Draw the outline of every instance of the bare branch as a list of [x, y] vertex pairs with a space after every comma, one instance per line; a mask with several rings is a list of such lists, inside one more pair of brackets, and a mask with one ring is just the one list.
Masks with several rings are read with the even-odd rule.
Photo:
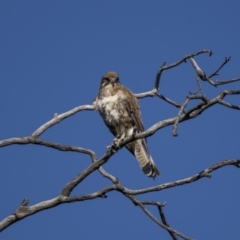
[[173, 131], [172, 132], [173, 136], [178, 136], [177, 129], [180, 118], [182, 115], [184, 111], [185, 113], [185, 109], [189, 102], [189, 100], [194, 99], [200, 99], [205, 103], [207, 104], [208, 103], [208, 99], [202, 95], [189, 95], [191, 96], [187, 96], [184, 102], [181, 107], [177, 116], [173, 127]]
[[175, 230], [166, 225], [161, 222], [156, 218], [153, 216], [149, 210], [147, 210], [143, 203], [140, 202], [142, 201], [136, 200], [138, 199], [134, 197], [134, 196], [126, 194], [123, 195], [127, 196], [130, 200], [131, 199], [134, 204], [139, 206], [152, 220], [160, 226], [173, 234], [175, 234], [179, 236], [184, 239], [189, 240], [190, 240], [192, 239]]
[[66, 203], [78, 202], [88, 200], [99, 198], [105, 198], [106, 196], [105, 194], [113, 190], [117, 190], [115, 186], [110, 186], [90, 194], [83, 195], [70, 197], [58, 196], [49, 200], [41, 202], [37, 204], [31, 206], [27, 206], [28, 202], [28, 200], [26, 201], [22, 201], [26, 204], [21, 204], [14, 214], [12, 214], [7, 217], [0, 222], [0, 232], [2, 231], [11, 225], [22, 219], [41, 211], [58, 206], [58, 205]]
[[[147, 130], [143, 132], [127, 138], [121, 143], [121, 147], [128, 143], [137, 139], [150, 136], [160, 129], [173, 124], [176, 123], [176, 119], [179, 122], [185, 121], [195, 117], [200, 114], [205, 110], [215, 104], [219, 103], [230, 108], [239, 110], [240, 108], [239, 106], [235, 106], [222, 100], [227, 95], [233, 95], [240, 94], [240, 90], [225, 90], [214, 98], [210, 100], [206, 99], [205, 97], [201, 95], [189, 96], [189, 98], [194, 99], [201, 99], [204, 101], [192, 108], [184, 114], [182, 114], [183, 111], [181, 110], [177, 117], [172, 118], [161, 121], [155, 124]], [[42, 145], [54, 148], [63, 151], [74, 151], [88, 154], [92, 157], [96, 159], [95, 153], [93, 151], [86, 149], [73, 146], [63, 145], [50, 142], [46, 141], [30, 136], [29, 137], [17, 138], [13, 138], [7, 139], [0, 141], [0, 147], [2, 147], [14, 144], [33, 144]]]
[[153, 89], [153, 90], [146, 92], [142, 93], [134, 94], [136, 98], [140, 98], [139, 99], [147, 97], [154, 97], [155, 96], [157, 92], [156, 89]]
[[[194, 99], [201, 99], [204, 101], [197, 105], [184, 114], [183, 115], [181, 110], [181, 115], [176, 117], [161, 121], [155, 124], [147, 130], [143, 132], [127, 138], [122, 142], [121, 147], [128, 143], [137, 139], [150, 136], [160, 129], [167, 126], [174, 124], [178, 118], [178, 122], [185, 121], [195, 117], [200, 114], [205, 110], [215, 104], [219, 103], [230, 108], [239, 110], [239, 106], [236, 106], [226, 102], [222, 101], [226, 95], [235, 95], [240, 94], [240, 90], [224, 90], [218, 95], [214, 98], [210, 100], [206, 99], [205, 97], [201, 95], [189, 96], [189, 98]], [[0, 147], [2, 147], [14, 144], [29, 144], [29, 143], [41, 145], [58, 149], [64, 151], [74, 151], [89, 154], [92, 156], [94, 155], [94, 152], [90, 150], [82, 148], [72, 146], [64, 145], [53, 143], [47, 141], [41, 140], [32, 136], [27, 137], [19, 138], [13, 138], [7, 139], [0, 141]], [[47, 122], [34, 133], [38, 132], [42, 127], [47, 125]], [[51, 123], [52, 125], [57, 124], [55, 123]], [[65, 112], [64, 114], [58, 116], [64, 116]], [[71, 110], [66, 113], [73, 111]], [[51, 119], [48, 123], [52, 121]], [[46, 129], [50, 126], [48, 125]], [[60, 118], [63, 120], [63, 117]], [[84, 106], [80, 106], [81, 108]]]
[[231, 59], [231, 57], [225, 57], [225, 60], [224, 61], [218, 69], [210, 75], [207, 77], [211, 78], [219, 74], [216, 74], [221, 70], [224, 65], [228, 63]]
[[[158, 206], [159, 213], [163, 222], [166, 226], [170, 226], [169, 225], [167, 221], [163, 210], [163, 206], [159, 205], [161, 206]], [[168, 231], [173, 240], [177, 240], [177, 237], [172, 232]]]
[[[72, 202], [88, 200], [106, 196], [105, 194], [111, 191], [115, 190], [119, 191], [126, 196], [132, 200], [135, 204], [139, 205], [146, 214], [159, 225], [175, 234], [184, 238], [180, 233], [174, 230], [159, 222], [143, 205], [144, 204], [140, 202], [135, 198], [131, 195], [135, 195], [142, 194], [148, 192], [159, 191], [176, 186], [178, 186], [196, 181], [204, 177], [210, 177], [210, 173], [222, 167], [229, 165], [233, 165], [240, 168], [240, 160], [225, 160], [225, 161], [218, 163], [191, 177], [172, 182], [149, 188], [136, 190], [130, 190], [124, 187], [118, 182], [115, 184], [90, 194], [78, 196], [69, 197], [68, 194], [63, 194], [50, 200], [44, 201], [32, 206], [27, 206], [29, 200], [23, 201], [17, 211], [1, 221], [0, 224], [0, 232], [12, 224], [26, 217], [34, 214], [40, 211], [48, 209], [64, 203], [68, 203]], [[92, 168], [96, 167], [96, 164], [101, 164], [98, 162], [102, 161], [101, 163], [106, 160], [102, 159], [90, 165], [84, 172], [92, 171]], [[65, 186], [65, 192], [69, 191]], [[189, 239], [188, 237], [184, 239]]]
[[236, 166], [236, 167], [240, 168], [240, 160], [234, 159], [232, 160], [225, 160], [216, 164], [212, 165], [211, 167], [207, 168], [199, 173], [187, 178], [186, 178], [171, 182], [162, 184], [157, 186], [143, 189], [135, 190], [126, 189], [124, 190], [126, 194], [130, 194], [134, 195], [143, 194], [149, 192], [159, 191], [170, 188], [194, 182], [204, 177], [211, 177], [210, 173], [220, 168], [230, 165]]
[[240, 81], [240, 78], [233, 78], [235, 79], [223, 80], [219, 81], [221, 80], [215, 80], [215, 86], [222, 85], [234, 82]]
[[108, 151], [108, 152], [104, 154], [102, 158], [100, 160], [96, 161], [89, 166], [84, 170], [70, 182], [64, 187], [61, 194], [62, 196], [66, 196], [68, 197], [71, 193], [74, 188], [89, 175], [94, 171], [96, 170], [102, 165], [107, 162], [114, 153], [113, 151]]
[[62, 151], [69, 151], [82, 153], [90, 155], [92, 159], [96, 159], [96, 155], [93, 151], [88, 149], [75, 146], [65, 145], [60, 144], [47, 141], [29, 136], [29, 137], [16, 138], [12, 138], [0, 141], [0, 148], [6, 146], [16, 144], [31, 144], [40, 145], [56, 149]]
[[196, 72], [198, 77], [204, 81], [208, 81], [211, 85], [215, 86], [215, 84], [211, 79], [206, 76], [205, 72], [203, 72], [194, 59], [194, 57], [193, 59], [191, 56], [190, 61]]
[[178, 103], [174, 101], [173, 101], [170, 99], [157, 92], [156, 95], [157, 96], [165, 101], [178, 108], [182, 107], [180, 106], [182, 105]]
[[159, 206], [164, 207], [166, 204], [166, 202], [162, 203], [155, 201], [142, 201], [143, 204], [148, 205], [154, 205], [158, 207]]
[[220, 99], [219, 100], [219, 104], [221, 104], [227, 107], [232, 108], [238, 110], [240, 110], [240, 106], [234, 105]]
[[153, 90], [147, 92], [135, 94], [134, 93], [135, 97], [136, 97], [140, 99], [143, 98], [148, 97], [152, 97], [156, 96], [160, 98], [174, 106], [180, 108], [181, 106], [180, 104], [166, 97], [161, 94], [154, 88]]
[[[144, 137], [148, 137], [152, 135], [159, 130], [163, 128], [173, 124], [176, 122], [177, 118], [179, 118], [178, 122], [182, 122], [196, 117], [204, 111], [210, 107], [218, 103], [222, 104], [223, 106], [222, 99], [227, 95], [233, 95], [240, 94], [240, 90], [225, 90], [222, 92], [214, 98], [210, 100], [206, 99], [204, 96], [200, 95], [192, 96], [191, 98], [195, 99], [200, 99], [205, 100], [189, 110], [184, 114], [183, 114], [179, 117], [170, 118], [159, 122], [155, 124], [151, 127], [145, 131], [137, 134], [133, 136], [125, 138], [121, 143], [121, 147], [128, 143], [133, 141]], [[234, 105], [228, 104], [227, 107], [234, 109], [239, 110], [239, 107]]]
[[183, 113], [184, 110], [188, 103], [190, 99], [188, 96], [182, 105], [177, 116], [173, 127], [173, 131], [172, 132], [173, 136], [178, 136], [177, 129], [180, 118]]
[[194, 59], [191, 56], [190, 61], [196, 72], [198, 77], [204, 81], [207, 81], [212, 85], [216, 87], [216, 86], [230, 83], [238, 81], [240, 81], [240, 78], [236, 78], [227, 80], [217, 80], [213, 81], [211, 78], [212, 76], [217, 75], [217, 72], [232, 58], [226, 58], [224, 63], [220, 66], [220, 68], [208, 77], [209, 76], [206, 76], [205, 72], [201, 70], [201, 69]]
[[167, 66], [165, 66], [165, 63], [161, 66], [157, 73], [156, 79], [155, 82], [154, 88], [158, 90], [159, 86], [160, 80], [161, 75], [164, 70], [170, 69], [179, 65], [184, 62], [186, 62], [187, 59], [191, 58], [200, 54], [207, 53], [209, 53], [209, 57], [210, 56], [212, 55], [212, 51], [210, 50], [205, 49], [203, 50], [202, 50], [194, 54], [190, 54], [186, 56], [177, 62], [169, 65]]
[[[160, 216], [162, 220], [163, 224], [169, 227], [171, 226], [167, 223], [167, 222], [163, 209], [163, 208], [166, 204], [166, 202], [162, 204], [162, 203], [155, 201], [142, 201], [142, 204], [147, 205], [153, 205], [157, 206]], [[174, 233], [173, 233], [170, 231], [168, 231], [173, 240], [177, 240], [177, 238]]]
[[75, 114], [80, 111], [87, 110], [95, 110], [95, 106], [93, 105], [83, 105], [70, 110], [71, 111], [68, 111], [59, 115], [58, 114], [54, 114], [54, 116], [51, 120], [44, 124], [35, 131], [32, 135], [32, 136], [37, 138], [38, 137], [49, 128], [53, 126], [66, 118], [67, 118]]

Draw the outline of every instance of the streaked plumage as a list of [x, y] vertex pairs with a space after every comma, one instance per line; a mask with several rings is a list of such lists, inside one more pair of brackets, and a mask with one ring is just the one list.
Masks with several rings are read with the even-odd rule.
[[[116, 138], [120, 140], [132, 135], [134, 132], [138, 133], [144, 131], [144, 128], [141, 120], [141, 116], [139, 104], [137, 99], [131, 91], [122, 85], [120, 83], [117, 73], [113, 72], [108, 72], [103, 76], [101, 81], [99, 93], [96, 102], [97, 109], [102, 117], [105, 123]], [[147, 146], [146, 139], [139, 139], [126, 145], [127, 149], [136, 157], [144, 173], [148, 176], [153, 178], [160, 174], [152, 158], [149, 153]]]

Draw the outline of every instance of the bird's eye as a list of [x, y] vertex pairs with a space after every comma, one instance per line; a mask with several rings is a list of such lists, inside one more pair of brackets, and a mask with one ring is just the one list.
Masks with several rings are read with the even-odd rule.
[[107, 77], [103, 77], [105, 78], [102, 78], [101, 86], [103, 87], [107, 85], [109, 83], [109, 79]]
[[109, 82], [109, 79], [105, 77], [105, 78], [102, 79], [102, 83], [106, 83], [105, 84]]

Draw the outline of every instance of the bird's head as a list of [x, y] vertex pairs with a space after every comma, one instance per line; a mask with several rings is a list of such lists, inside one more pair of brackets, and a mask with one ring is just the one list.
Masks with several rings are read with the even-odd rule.
[[103, 76], [101, 82], [100, 88], [102, 88], [106, 87], [106, 86], [111, 84], [113, 88], [116, 85], [120, 85], [120, 82], [118, 74], [116, 72], [110, 71], [112, 72], [108, 72], [104, 75]]

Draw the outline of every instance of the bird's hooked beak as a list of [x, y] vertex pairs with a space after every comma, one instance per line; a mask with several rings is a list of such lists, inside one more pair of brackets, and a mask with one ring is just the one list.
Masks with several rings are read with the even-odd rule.
[[110, 78], [110, 81], [112, 85], [113, 88], [116, 83], [116, 79], [114, 78]]

